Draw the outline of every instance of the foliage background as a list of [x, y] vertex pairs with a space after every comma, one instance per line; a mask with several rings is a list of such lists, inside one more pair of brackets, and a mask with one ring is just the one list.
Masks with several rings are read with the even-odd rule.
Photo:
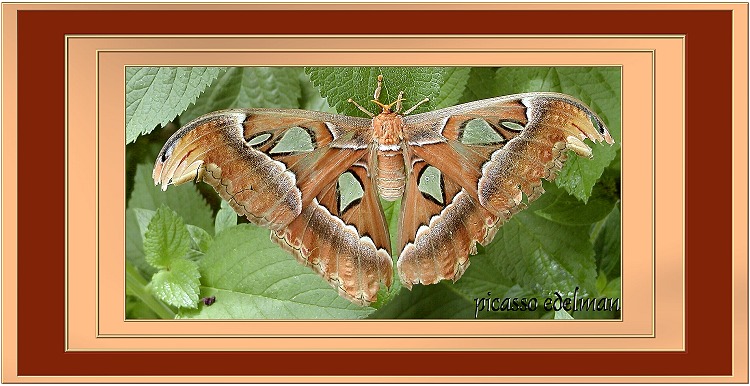
[[[476, 298], [537, 298], [541, 306], [535, 311], [480, 312], [478, 318], [620, 318], [617, 311], [575, 311], [570, 313], [545, 311], [540, 303], [556, 291], [567, 297], [579, 286], [578, 296], [620, 298], [620, 129], [621, 73], [618, 67], [542, 67], [474, 68], [408, 67], [307, 68], [299, 67], [268, 68], [128, 67], [126, 71], [126, 288], [127, 318], [259, 318], [282, 319], [356, 318], [475, 318]], [[377, 74], [386, 76], [381, 101], [395, 100], [398, 91], [406, 91], [406, 107], [428, 96], [431, 102], [419, 107], [414, 114], [470, 101], [521, 92], [554, 91], [576, 96], [601, 116], [616, 141], [614, 146], [593, 145], [594, 159], [571, 158], [554, 183], [544, 182], [547, 193], [501, 227], [492, 243], [470, 258], [471, 265], [459, 281], [402, 289], [397, 276], [390, 290], [381, 289], [378, 302], [368, 307], [358, 307], [339, 297], [332, 287], [269, 240], [269, 231], [237, 217], [207, 184], [186, 184], [161, 191], [150, 177], [157, 151], [178, 127], [203, 114], [220, 109], [236, 107], [297, 108], [365, 116], [345, 101], [351, 97], [369, 108]], [[383, 203], [394, 236], [399, 204]], [[200, 299], [215, 296], [216, 302], [209, 307]]]

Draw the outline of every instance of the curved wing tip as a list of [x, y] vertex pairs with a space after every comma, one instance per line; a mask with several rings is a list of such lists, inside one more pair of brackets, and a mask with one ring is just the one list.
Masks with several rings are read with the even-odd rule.
[[614, 140], [608, 130], [605, 127], [604, 139], [607, 144], [612, 145], [614, 144]]

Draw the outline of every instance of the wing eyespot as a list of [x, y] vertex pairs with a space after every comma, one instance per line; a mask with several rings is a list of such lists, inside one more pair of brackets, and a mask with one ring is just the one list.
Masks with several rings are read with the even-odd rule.
[[506, 141], [506, 138], [501, 135], [496, 128], [486, 120], [482, 118], [474, 118], [461, 123], [458, 129], [459, 134], [458, 139], [461, 143], [468, 145], [494, 145], [501, 144]]
[[434, 202], [439, 205], [444, 205], [446, 200], [445, 195], [445, 188], [442, 174], [439, 169], [432, 166], [426, 166], [420, 170], [417, 176], [417, 187], [423, 197]]
[[501, 120], [499, 123], [502, 127], [508, 130], [516, 132], [520, 132], [524, 130], [524, 125], [520, 121], [505, 119], [507, 120]]
[[339, 213], [343, 214], [343, 213], [359, 204], [364, 196], [364, 188], [362, 182], [355, 173], [353, 173], [348, 171], [339, 176], [337, 183], [337, 201]]
[[297, 126], [293, 126], [286, 130], [275, 142], [269, 151], [269, 154], [278, 154], [282, 155], [303, 153], [313, 151], [316, 146], [315, 136], [313, 131], [308, 128]]
[[272, 138], [272, 134], [267, 132], [259, 133], [250, 137], [245, 139], [246, 144], [251, 147], [259, 147], [268, 142]]

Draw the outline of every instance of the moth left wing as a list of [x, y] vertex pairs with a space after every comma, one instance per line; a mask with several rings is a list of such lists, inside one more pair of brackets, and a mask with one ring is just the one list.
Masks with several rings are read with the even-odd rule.
[[[541, 179], [553, 180], [566, 159], [566, 150], [573, 150], [577, 155], [591, 157], [591, 150], [582, 140], [614, 142], [601, 120], [581, 102], [564, 94], [550, 93], [531, 93], [514, 95], [473, 102], [419, 115], [404, 117], [406, 141], [413, 169], [404, 204], [405, 211], [415, 205], [425, 209], [411, 221], [405, 212], [402, 221], [406, 226], [401, 229], [398, 268], [402, 280], [407, 287], [415, 283], [432, 284], [444, 279], [458, 280], [468, 264], [467, 254], [474, 254], [476, 242], [487, 244], [492, 240], [498, 226], [525, 207], [523, 195], [529, 203], [543, 193]], [[426, 192], [414, 171], [419, 171], [421, 162], [424, 169], [431, 167], [439, 172], [444, 185], [441, 189], [445, 200], [440, 206], [420, 203], [433, 195]], [[434, 272], [428, 273], [426, 259], [434, 260]]]
[[[202, 180], [212, 185], [223, 199], [229, 202], [235, 211], [254, 223], [273, 229], [272, 238], [317, 272], [349, 299], [365, 304], [375, 299], [379, 280], [390, 284], [392, 273], [389, 242], [384, 221], [369, 221], [367, 216], [382, 216], [382, 212], [368, 213], [379, 209], [379, 203], [373, 203], [370, 189], [355, 206], [363, 214], [355, 216], [330, 210], [330, 198], [337, 199], [337, 182], [357, 161], [369, 159], [372, 132], [370, 120], [301, 110], [236, 109], [214, 112], [195, 119], [176, 132], [165, 144], [156, 161], [153, 173], [154, 182], [164, 189], [169, 185]], [[360, 168], [354, 171], [358, 175], [362, 173]]]

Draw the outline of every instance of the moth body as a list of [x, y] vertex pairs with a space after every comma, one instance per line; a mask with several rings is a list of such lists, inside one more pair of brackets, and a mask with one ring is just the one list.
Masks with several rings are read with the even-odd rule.
[[401, 115], [386, 110], [382, 113], [374, 117], [372, 121], [373, 135], [373, 140], [376, 145], [374, 148], [377, 153], [376, 180], [379, 195], [384, 199], [389, 201], [393, 201], [399, 198], [403, 195], [406, 183], [405, 166], [404, 154], [402, 150], [403, 138], [403, 119]]

